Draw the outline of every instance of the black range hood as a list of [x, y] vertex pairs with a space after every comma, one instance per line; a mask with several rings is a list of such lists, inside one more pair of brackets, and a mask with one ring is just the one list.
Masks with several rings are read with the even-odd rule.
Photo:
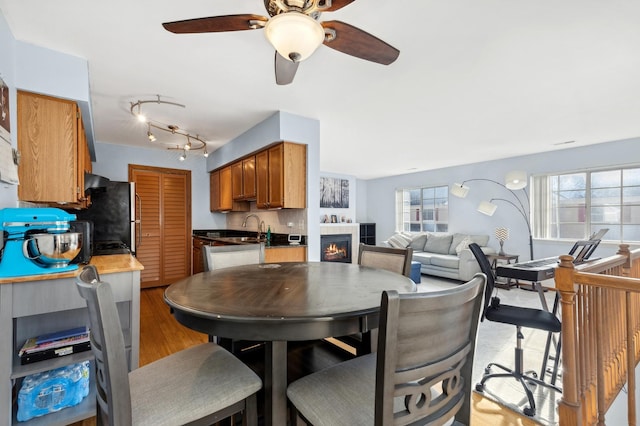
[[86, 194], [94, 190], [106, 190], [107, 185], [110, 181], [109, 179], [102, 176], [97, 175], [85, 172], [84, 179], [85, 184], [84, 187], [85, 194]]

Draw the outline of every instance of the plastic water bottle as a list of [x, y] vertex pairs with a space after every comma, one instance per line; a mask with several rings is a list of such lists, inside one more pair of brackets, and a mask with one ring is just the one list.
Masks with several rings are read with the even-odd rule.
[[24, 421], [72, 406], [79, 404], [89, 393], [89, 360], [79, 363], [40, 373], [33, 374], [25, 377], [18, 395], [18, 404], [17, 421]]

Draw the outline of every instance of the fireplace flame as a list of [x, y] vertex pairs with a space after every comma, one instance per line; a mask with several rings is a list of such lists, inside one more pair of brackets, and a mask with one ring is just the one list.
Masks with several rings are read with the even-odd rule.
[[347, 248], [343, 246], [339, 246], [335, 243], [331, 243], [325, 248], [324, 253], [325, 259], [329, 260], [334, 259], [338, 259], [347, 257]]

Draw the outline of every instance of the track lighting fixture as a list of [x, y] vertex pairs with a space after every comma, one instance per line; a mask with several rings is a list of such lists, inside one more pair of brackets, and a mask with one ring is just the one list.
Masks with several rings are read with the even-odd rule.
[[151, 126], [149, 122], [148, 124], [148, 129], [147, 133], [148, 139], [152, 142], [156, 141], [156, 138], [151, 131]]
[[147, 136], [150, 142], [155, 142], [158, 138], [153, 134], [152, 130], [159, 130], [170, 133], [174, 135], [181, 135], [186, 137], [187, 142], [183, 145], [171, 146], [166, 149], [179, 150], [183, 151], [180, 157], [180, 161], [184, 161], [186, 158], [187, 151], [204, 150], [203, 154], [205, 158], [209, 155], [207, 148], [206, 142], [197, 135], [195, 136], [173, 124], [166, 125], [154, 120], [146, 115], [142, 111], [142, 105], [150, 103], [175, 106], [185, 108], [185, 105], [173, 102], [162, 100], [159, 94], [155, 100], [139, 100], [136, 102], [131, 102], [130, 111], [133, 116], [138, 120], [147, 124]]

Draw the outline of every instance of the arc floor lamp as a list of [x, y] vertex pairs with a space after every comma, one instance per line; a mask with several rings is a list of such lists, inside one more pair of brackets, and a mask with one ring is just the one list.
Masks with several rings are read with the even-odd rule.
[[[481, 178], [470, 179], [466, 180], [461, 183], [454, 183], [450, 189], [451, 194], [459, 198], [465, 198], [470, 189], [465, 183], [476, 181], [484, 181], [493, 183], [507, 190], [512, 195], [513, 200], [505, 198], [492, 198], [488, 201], [482, 201], [476, 210], [491, 217], [499, 207], [493, 201], [500, 201], [508, 203], [516, 209], [523, 219], [527, 227], [529, 239], [530, 259], [534, 260], [532, 231], [529, 217], [530, 203], [528, 192], [526, 191], [527, 181], [527, 174], [523, 171], [513, 171], [506, 174], [504, 184], [491, 179]], [[518, 196], [515, 191], [522, 190], [524, 197]], [[523, 197], [526, 202], [523, 202]]]

